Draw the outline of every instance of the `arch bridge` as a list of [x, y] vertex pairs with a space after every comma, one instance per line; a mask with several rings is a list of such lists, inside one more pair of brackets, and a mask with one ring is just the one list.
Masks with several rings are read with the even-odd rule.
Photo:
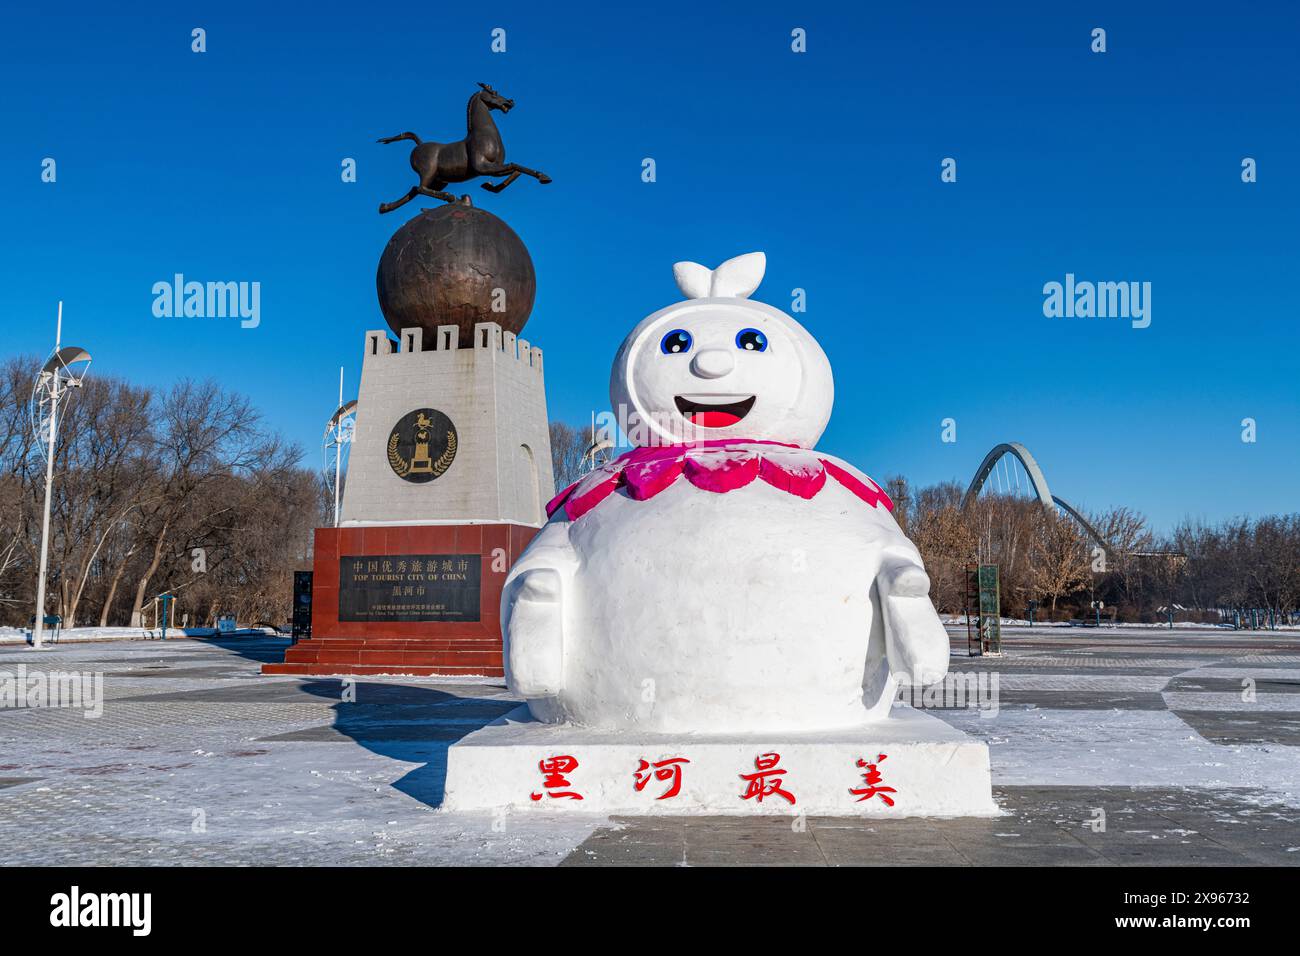
[[1024, 445], [1018, 442], [999, 443], [983, 459], [962, 499], [961, 506], [963, 512], [976, 496], [1004, 456], [1010, 455], [1019, 461], [1030, 482], [1031, 489], [1045, 510], [1052, 512], [1058, 508], [1070, 516], [1093, 541], [1108, 551], [1112, 550], [1111, 546], [1080, 512], [1064, 500], [1051, 493], [1046, 478], [1034, 457]]

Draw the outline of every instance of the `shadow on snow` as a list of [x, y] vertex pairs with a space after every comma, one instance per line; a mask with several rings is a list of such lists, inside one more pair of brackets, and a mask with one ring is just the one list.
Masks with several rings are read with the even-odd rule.
[[354, 700], [343, 700], [344, 689], [342, 679], [311, 679], [298, 686], [298, 691], [334, 701], [335, 722], [328, 728], [318, 728], [301, 733], [318, 735], [309, 739], [327, 740], [334, 734], [351, 739], [372, 752], [397, 760], [421, 764], [391, 785], [396, 789], [430, 806], [439, 807], [445, 793], [448, 746], [518, 706], [518, 701], [462, 696], [431, 687], [356, 681], [352, 684]]

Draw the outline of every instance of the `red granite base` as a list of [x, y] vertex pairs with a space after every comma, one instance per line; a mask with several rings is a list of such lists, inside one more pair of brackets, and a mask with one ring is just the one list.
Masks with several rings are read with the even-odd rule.
[[[512, 524], [478, 524], [316, 529], [315, 540], [311, 637], [287, 649], [284, 662], [263, 664], [262, 673], [314, 675], [336, 674], [472, 675], [503, 676], [502, 647], [499, 613], [501, 591], [508, 571], [538, 529]], [[476, 555], [481, 560], [479, 621], [339, 621], [340, 557], [383, 559], [389, 556], [432, 555]]]

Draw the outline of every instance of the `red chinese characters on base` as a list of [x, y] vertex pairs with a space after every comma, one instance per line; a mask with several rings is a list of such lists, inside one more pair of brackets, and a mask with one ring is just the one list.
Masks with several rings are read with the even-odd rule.
[[639, 758], [639, 765], [635, 773], [634, 789], [641, 793], [652, 778], [662, 781], [672, 781], [665, 791], [655, 799], [660, 800], [676, 797], [680, 793], [682, 782], [682, 765], [691, 762], [685, 757], [674, 757], [651, 763], [643, 758]]
[[877, 796], [890, 807], [894, 806], [894, 800], [886, 794], [897, 794], [895, 788], [879, 785], [883, 779], [883, 775], [878, 768], [878, 764], [886, 760], [888, 755], [878, 754], [875, 762], [868, 762], [861, 757], [857, 762], [857, 766], [865, 769], [863, 775], [866, 786], [855, 789], [850, 789], [850, 793], [858, 796], [858, 803]]
[[777, 766], [781, 758], [778, 753], [765, 753], [755, 759], [756, 772], [751, 774], [740, 774], [741, 778], [748, 782], [745, 791], [742, 795], [743, 800], [756, 799], [760, 804], [765, 796], [780, 796], [791, 804], [797, 803], [795, 796], [782, 788], [782, 777], [787, 771]]
[[563, 789], [572, 786], [565, 775], [574, 771], [580, 765], [574, 757], [567, 755], [559, 755], [540, 760], [538, 766], [544, 777], [543, 784], [544, 792], [532, 792], [529, 797], [533, 801], [540, 801], [544, 795], [551, 798], [562, 798], [582, 800], [583, 796], [575, 791]]
[[[738, 774], [747, 783], [740, 799], [762, 803], [765, 797], [779, 797], [794, 806], [797, 802], [795, 795], [783, 786], [787, 770], [779, 766], [782, 757], [779, 753], [769, 752], [754, 758], [755, 772]], [[692, 763], [687, 757], [679, 756], [652, 762], [642, 756], [634, 773], [634, 790], [638, 793], [645, 791], [652, 779], [667, 784], [655, 800], [676, 798], [682, 794], [685, 765]], [[539, 760], [538, 767], [543, 776], [542, 790], [530, 793], [530, 801], [537, 802], [544, 798], [580, 800], [584, 799], [567, 777], [579, 767], [579, 760], [571, 755], [555, 755]], [[881, 752], [872, 762], [860, 757], [856, 762], [857, 767], [862, 768], [863, 786], [848, 789], [859, 803], [877, 797], [889, 807], [895, 807], [896, 788], [883, 784], [883, 775], [879, 767], [888, 757]]]

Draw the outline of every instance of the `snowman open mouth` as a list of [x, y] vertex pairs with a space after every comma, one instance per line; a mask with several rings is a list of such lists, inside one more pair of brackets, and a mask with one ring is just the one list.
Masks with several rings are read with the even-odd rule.
[[703, 427], [720, 428], [736, 424], [746, 416], [753, 407], [756, 396], [740, 397], [734, 396], [679, 395], [674, 398], [678, 411], [692, 423]]

